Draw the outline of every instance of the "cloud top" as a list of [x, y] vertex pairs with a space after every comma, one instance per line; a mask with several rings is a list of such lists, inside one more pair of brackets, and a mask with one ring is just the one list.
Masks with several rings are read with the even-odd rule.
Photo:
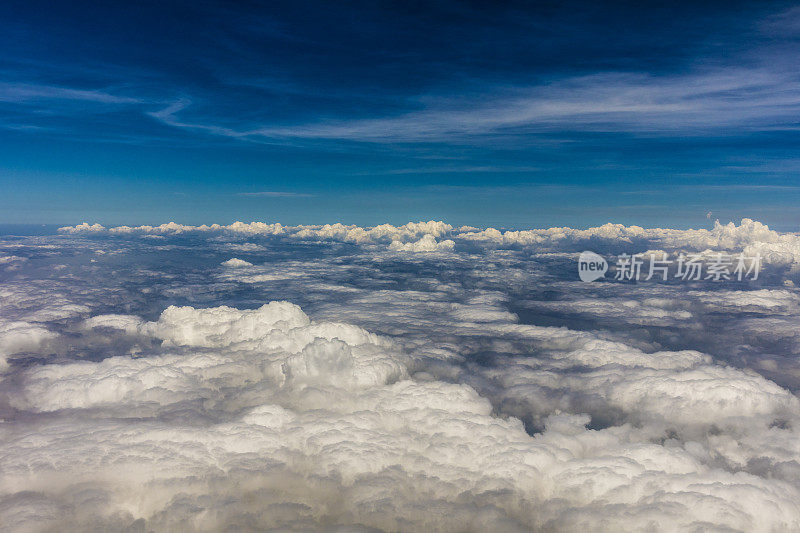
[[[681, 531], [792, 531], [800, 528], [800, 403], [798, 399], [800, 298], [793, 284], [797, 236], [746, 220], [708, 229], [682, 230], [609, 224], [589, 229], [557, 228], [500, 231], [429, 222], [377, 226], [250, 224], [105, 228], [86, 224], [64, 229], [59, 235], [0, 240], [0, 254], [21, 267], [0, 271], [0, 521], [11, 530], [189, 530], [254, 529], [462, 531], [466, 530], [649, 531], [655, 526]], [[576, 267], [579, 254], [588, 248], [602, 254], [770, 250], [790, 253], [786, 262], [771, 261], [760, 279], [741, 283], [580, 281]]]

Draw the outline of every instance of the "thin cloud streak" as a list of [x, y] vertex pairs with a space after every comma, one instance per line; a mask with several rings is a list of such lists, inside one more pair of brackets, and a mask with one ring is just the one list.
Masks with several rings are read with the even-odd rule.
[[0, 83], [0, 101], [12, 103], [22, 103], [45, 100], [74, 100], [104, 104], [133, 104], [144, 103], [141, 99], [114, 95], [101, 90], [87, 90], [56, 86], [21, 83]]
[[800, 79], [795, 73], [738, 68], [669, 77], [644, 74], [608, 73], [564, 79], [537, 86], [502, 90], [502, 95], [490, 93], [474, 101], [440, 99], [436, 106], [398, 116], [237, 130], [178, 118], [179, 113], [190, 108], [187, 102], [172, 105], [150, 116], [174, 127], [204, 130], [212, 134], [249, 139], [257, 138], [354, 141], [378, 143], [401, 142], [449, 142], [505, 134], [516, 135], [561, 132], [609, 132], [664, 136], [693, 136], [709, 134], [734, 135], [744, 132], [797, 129], [800, 123]]
[[523, 173], [538, 172], [542, 171], [542, 167], [528, 166], [513, 166], [484, 165], [480, 166], [434, 167], [436, 166], [413, 168], [389, 169], [381, 171], [367, 172], [358, 173], [358, 175], [396, 175], [419, 174], [471, 173]]
[[255, 192], [246, 192], [238, 193], [237, 196], [248, 197], [261, 197], [284, 198], [303, 198], [312, 197], [316, 196], [312, 194], [291, 192], [277, 191], [257, 191]]

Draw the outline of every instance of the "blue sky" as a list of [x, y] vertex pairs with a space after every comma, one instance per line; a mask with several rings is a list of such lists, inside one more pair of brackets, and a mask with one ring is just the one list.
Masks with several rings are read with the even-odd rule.
[[798, 230], [800, 119], [800, 8], [782, 2], [551, 3], [369, 2], [360, 3], [220, 2], [58, 3], [11, 1], [0, 9], [0, 223], [195, 223], [260, 220], [293, 223], [343, 222], [365, 224], [439, 218], [452, 223], [509, 227], [600, 224], [609, 221], [650, 226], [704, 226], [714, 219], [757, 218], [779, 229]]

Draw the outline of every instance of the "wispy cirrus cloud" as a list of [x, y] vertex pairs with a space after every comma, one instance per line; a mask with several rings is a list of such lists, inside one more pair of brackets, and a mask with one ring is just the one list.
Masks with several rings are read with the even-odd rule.
[[169, 126], [182, 129], [197, 130], [210, 134], [215, 135], [238, 138], [245, 137], [246, 133], [230, 128], [209, 124], [194, 123], [181, 120], [176, 115], [191, 106], [192, 101], [186, 98], [182, 98], [157, 111], [148, 111], [147, 115]]
[[314, 197], [315, 195], [306, 193], [302, 193], [285, 191], [256, 191], [254, 192], [245, 192], [237, 193], [237, 196], [248, 197], [256, 197], [279, 198], [301, 198]]
[[206, 131], [214, 134], [245, 139], [290, 139], [358, 141], [378, 143], [393, 142], [447, 142], [502, 135], [546, 134], [556, 132], [625, 132], [643, 135], [706, 135], [710, 133], [727, 135], [777, 129], [797, 129], [800, 123], [800, 77], [794, 72], [759, 67], [719, 69], [688, 74], [654, 76], [647, 73], [602, 73], [554, 80], [534, 86], [497, 88], [473, 99], [443, 96], [426, 99], [432, 103], [422, 109], [398, 115], [300, 124], [236, 129], [203, 122], [202, 117], [180, 118], [181, 113], [191, 111], [187, 102], [173, 104], [149, 115], [171, 126]]
[[[81, 112], [90, 104], [125, 108], [134, 104], [142, 118], [155, 120], [167, 130], [258, 143], [293, 144], [334, 141], [360, 142], [377, 144], [404, 143], [484, 144], [488, 141], [506, 141], [519, 137], [551, 139], [563, 134], [610, 133], [664, 137], [733, 136], [755, 132], [797, 130], [800, 123], [800, 78], [786, 50], [777, 53], [767, 44], [755, 41], [735, 58], [709, 55], [696, 57], [690, 65], [679, 69], [647, 68], [625, 71], [619, 68], [587, 69], [581, 74], [566, 75], [551, 68], [534, 81], [499, 81], [484, 72], [472, 72], [468, 81], [428, 86], [425, 90], [410, 90], [391, 99], [375, 99], [368, 111], [354, 104], [372, 93], [359, 86], [336, 89], [337, 99], [326, 101], [319, 88], [304, 85], [289, 75], [266, 78], [230, 77], [223, 65], [210, 68], [226, 90], [204, 84], [182, 85], [182, 80], [170, 79], [159, 84], [157, 98], [145, 86], [159, 76], [133, 71], [127, 81], [122, 73], [116, 73], [113, 82], [91, 73], [99, 87], [90, 89], [51, 84], [30, 83], [24, 79], [0, 84], [0, 102], [12, 104], [36, 104], [48, 111], [65, 114]], [[773, 14], [751, 25], [751, 30], [776, 37], [793, 34], [799, 12], [795, 9]], [[300, 102], [320, 104], [319, 112], [303, 113]], [[271, 113], [270, 108], [282, 108], [292, 101], [281, 113]], [[15, 124], [25, 124], [15, 116]]]
[[776, 36], [783, 37], [800, 35], [800, 7], [794, 7], [787, 10], [780, 12], [768, 17], [758, 25], [759, 29], [765, 34], [772, 36]]
[[27, 83], [0, 82], [0, 101], [11, 103], [27, 103], [48, 100], [73, 100], [103, 104], [135, 104], [144, 103], [141, 99], [132, 97], [115, 95], [100, 89], [77, 89], [68, 87]]
[[433, 166], [410, 168], [388, 169], [383, 171], [365, 172], [358, 173], [358, 175], [395, 175], [418, 174], [481, 173], [522, 173], [539, 172], [543, 168], [532, 166], [474, 165], [463, 165], [459, 166], [443, 166], [439, 167]]

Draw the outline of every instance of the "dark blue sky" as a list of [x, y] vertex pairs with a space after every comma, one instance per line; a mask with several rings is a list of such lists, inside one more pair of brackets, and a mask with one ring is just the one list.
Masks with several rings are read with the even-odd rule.
[[345, 222], [367, 224], [436, 218], [459, 224], [506, 226], [596, 225], [608, 221], [646, 225], [703, 226], [713, 219], [756, 218], [782, 229], [799, 229], [800, 8], [781, 2], [585, 2], [518, 3], [406, 2], [8, 2], [0, 5], [0, 223], [159, 223], [171, 220], [200, 223], [259, 220], [292, 223]]

